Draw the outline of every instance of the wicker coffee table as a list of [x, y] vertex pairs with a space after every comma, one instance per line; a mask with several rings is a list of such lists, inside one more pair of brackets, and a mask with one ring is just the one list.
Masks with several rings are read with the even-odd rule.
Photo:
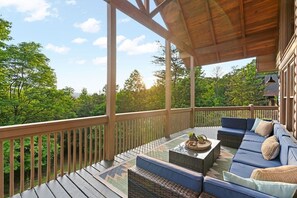
[[216, 160], [220, 153], [220, 140], [211, 139], [207, 139], [212, 142], [211, 147], [210, 149], [203, 151], [196, 151], [188, 149], [185, 146], [185, 141], [174, 148], [169, 150], [169, 162], [201, 173], [205, 176], [210, 167], [212, 167], [215, 160]]

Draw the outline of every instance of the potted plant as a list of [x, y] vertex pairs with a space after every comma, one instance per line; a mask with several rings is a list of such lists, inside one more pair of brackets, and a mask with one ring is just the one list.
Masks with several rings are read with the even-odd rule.
[[199, 135], [195, 138], [197, 138], [198, 143], [203, 144], [206, 142], [207, 138], [204, 134], [200, 134], [202, 135]]

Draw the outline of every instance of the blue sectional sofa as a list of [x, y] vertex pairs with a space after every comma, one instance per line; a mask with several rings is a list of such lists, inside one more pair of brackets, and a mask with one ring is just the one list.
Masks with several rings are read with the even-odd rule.
[[[273, 196], [239, 185], [209, 177], [196, 172], [191, 171], [178, 166], [151, 158], [144, 155], [137, 156], [136, 166], [128, 170], [128, 189], [129, 197], [216, 197], [223, 198], [228, 197], [273, 197]], [[223, 118], [222, 122], [221, 135], [230, 136], [235, 136], [241, 139], [238, 150], [234, 157], [229, 171], [241, 177], [246, 178], [250, 177], [254, 169], [259, 168], [277, 167], [284, 165], [297, 165], [297, 145], [296, 141], [284, 127], [278, 123], [274, 124], [272, 135], [274, 135], [278, 138], [280, 145], [280, 154], [276, 159], [270, 160], [265, 160], [261, 153], [261, 144], [265, 141], [265, 137], [260, 136], [251, 130], [255, 119], [236, 120]], [[236, 121], [236, 128], [231, 128], [235, 126], [232, 121]], [[245, 126], [243, 127], [239, 126], [239, 123]]]

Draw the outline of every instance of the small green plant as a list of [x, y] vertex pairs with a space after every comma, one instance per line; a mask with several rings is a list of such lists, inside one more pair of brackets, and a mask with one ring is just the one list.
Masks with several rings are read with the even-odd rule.
[[207, 137], [203, 134], [197, 136], [197, 141], [202, 144], [204, 144], [207, 139]]
[[194, 132], [191, 132], [187, 135], [189, 136], [189, 140], [193, 141], [197, 141], [197, 138]]

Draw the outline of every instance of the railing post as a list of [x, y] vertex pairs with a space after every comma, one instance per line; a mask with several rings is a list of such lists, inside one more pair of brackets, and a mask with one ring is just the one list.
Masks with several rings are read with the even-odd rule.
[[171, 129], [171, 51], [170, 42], [166, 40], [166, 57], [165, 55], [166, 63], [166, 73], [165, 77], [166, 83], [166, 87], [165, 91], [166, 95], [165, 94], [166, 102], [165, 104], [166, 108], [166, 122], [165, 133], [165, 137], [170, 137]]
[[106, 104], [106, 114], [109, 118], [106, 132], [104, 135], [104, 146], [105, 156], [106, 160], [113, 160], [115, 155], [114, 144], [115, 117], [116, 97], [116, 10], [114, 6], [110, 4], [107, 4], [107, 19], [108, 23], [107, 34], [107, 44], [108, 48], [107, 53], [107, 81]]
[[254, 105], [252, 104], [249, 105], [250, 111], [250, 118], [254, 118]]
[[195, 78], [194, 61], [194, 57], [192, 56], [190, 56], [190, 84], [191, 98], [190, 103], [191, 101], [191, 105], [190, 122], [190, 127], [193, 128], [195, 127]]

